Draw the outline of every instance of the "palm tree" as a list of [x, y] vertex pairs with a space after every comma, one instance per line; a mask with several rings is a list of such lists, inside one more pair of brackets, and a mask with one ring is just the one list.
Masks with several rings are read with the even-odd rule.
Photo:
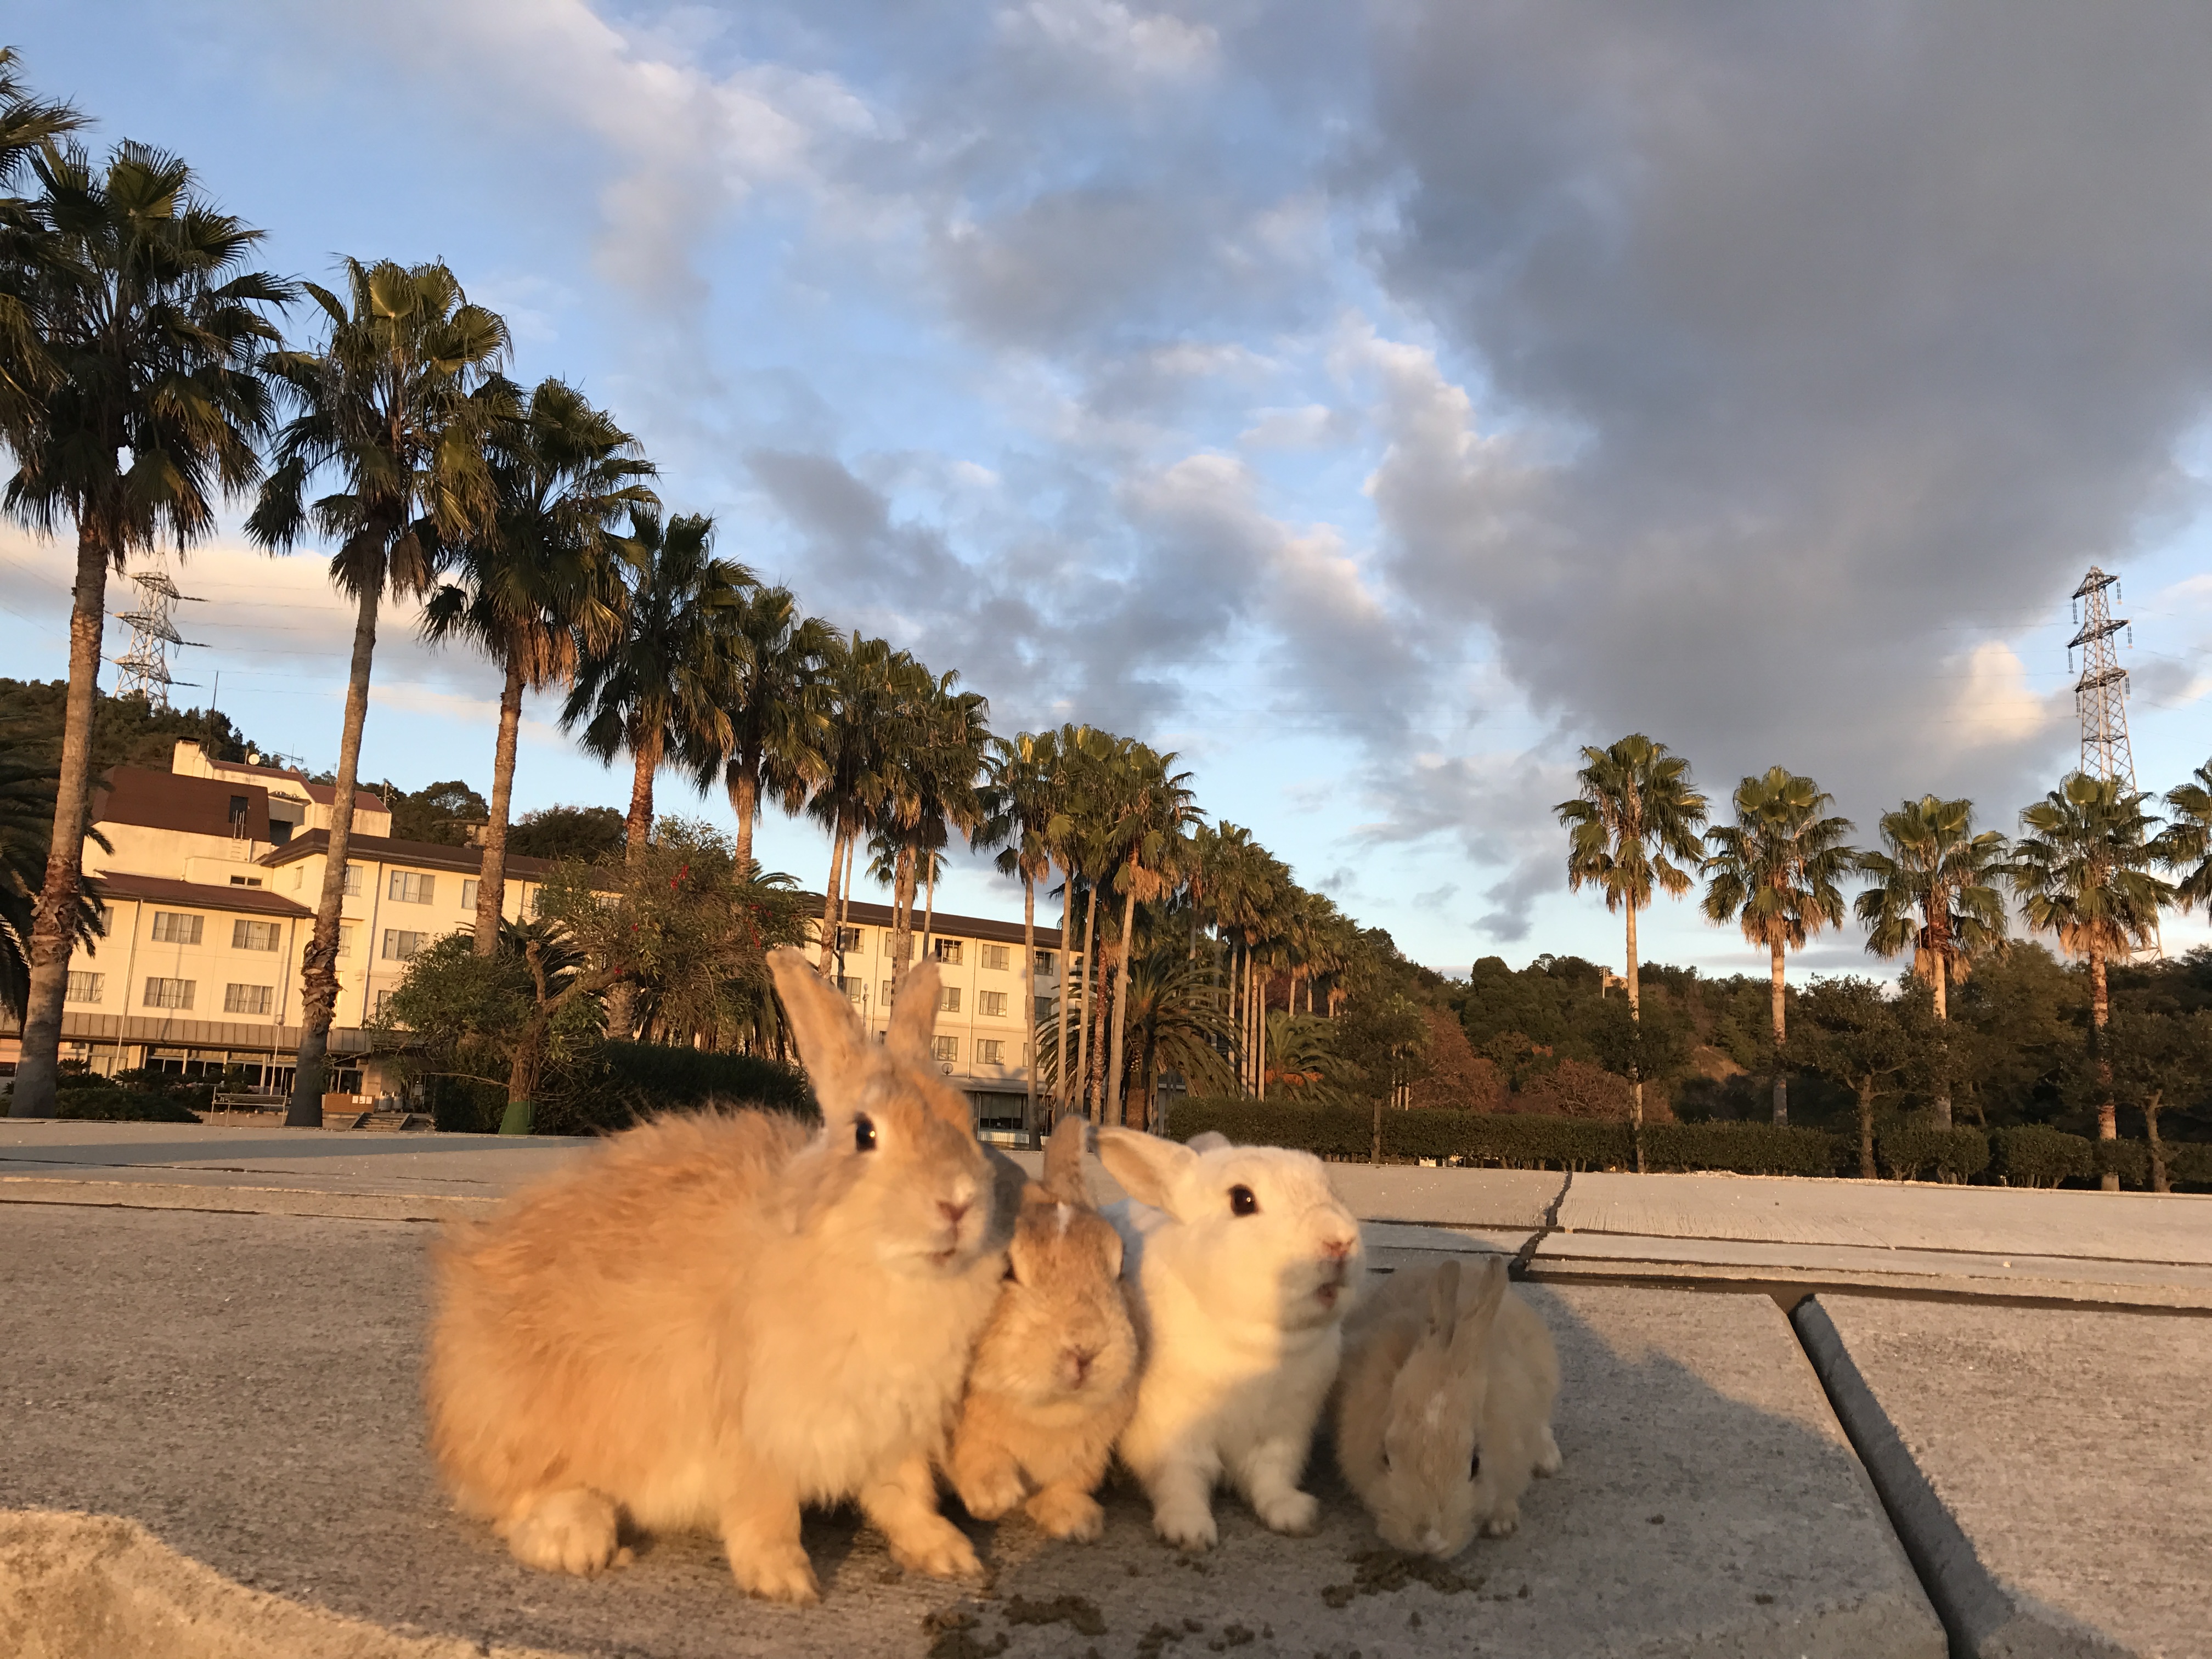
[[2161, 861], [2182, 876], [2175, 886], [2174, 902], [2185, 912], [2202, 902], [2212, 906], [2212, 759], [2193, 769], [2191, 780], [2166, 793], [2163, 801], [2174, 816], [2160, 838]]
[[9, 441], [34, 420], [53, 384], [57, 367], [43, 337], [42, 322], [57, 279], [65, 286], [82, 278], [68, 249], [44, 216], [40, 202], [15, 194], [47, 145], [82, 126], [83, 118], [66, 102], [42, 102], [29, 91], [18, 69], [19, 57], [13, 48], [0, 46], [0, 432]]
[[[22, 1016], [28, 997], [30, 948], [40, 885], [47, 864], [58, 774], [52, 763], [31, 752], [21, 732], [0, 730], [0, 1012], [17, 1019]], [[64, 922], [69, 948], [94, 950], [104, 931], [98, 881], [88, 877], [81, 879], [73, 909]], [[88, 825], [79, 833], [106, 849], [108, 844], [97, 829]]]
[[[444, 548], [490, 531], [497, 499], [485, 445], [494, 428], [514, 413], [513, 388], [497, 372], [509, 348], [508, 332], [499, 316], [471, 303], [442, 262], [409, 266], [345, 259], [346, 297], [313, 283], [303, 285], [323, 313], [327, 333], [319, 349], [275, 352], [266, 360], [295, 413], [276, 437], [271, 472], [246, 525], [250, 538], [273, 551], [288, 551], [310, 532], [338, 544], [330, 568], [333, 581], [356, 601], [356, 617], [322, 890], [303, 966], [301, 1036], [287, 1125], [318, 1126], [329, 1028], [337, 996], [339, 920], [379, 610], [383, 599], [422, 596], [432, 585]], [[335, 473], [338, 489], [310, 502], [306, 492], [315, 476]]]
[[932, 906], [937, 854], [948, 843], [951, 828], [970, 829], [981, 817], [975, 783], [983, 768], [989, 736], [987, 726], [988, 701], [979, 693], [957, 691], [957, 671], [936, 677], [910, 659], [901, 684], [896, 744], [889, 752], [881, 818], [884, 831], [896, 847], [892, 973], [894, 988], [902, 982], [910, 950], [913, 901], [924, 860], [929, 865]]
[[1626, 910], [1626, 990], [1639, 1053], [1632, 1081], [1632, 1121], [1642, 1160], [1643, 1068], [1640, 1062], [1640, 984], [1637, 912], [1651, 902], [1655, 888], [1677, 898], [1688, 890], [1693, 878], [1684, 866], [1700, 866], [1703, 861], [1698, 830], [1706, 822], [1708, 803], [1692, 786], [1688, 761], [1641, 733], [1632, 733], [1603, 749], [1585, 745], [1577, 798], [1554, 808], [1561, 823], [1569, 828], [1568, 878], [1571, 891], [1591, 883], [1601, 889], [1610, 913]]
[[1771, 1118], [1778, 1126], [1787, 1123], [1786, 1077], [1783, 1060], [1785, 1041], [1785, 951], [1802, 947], [1812, 934], [1843, 921], [1846, 904], [1836, 882], [1856, 866], [1856, 855], [1844, 840], [1853, 826], [1841, 817], [1824, 816], [1833, 799], [1812, 781], [1777, 765], [1762, 775], [1743, 778], [1734, 795], [1736, 823], [1707, 830], [1705, 838], [1711, 851], [1704, 864], [1710, 881], [1702, 909], [1715, 922], [1739, 921], [1746, 939], [1771, 951], [1772, 1032], [1776, 1052]]
[[[1128, 1122], [1121, 1095], [1129, 975], [1135, 951], [1135, 908], [1139, 902], [1154, 900], [1179, 884], [1188, 847], [1184, 827], [1198, 815], [1188, 782], [1190, 773], [1171, 771], [1176, 757], [1131, 742], [1119, 758], [1108, 821], [1102, 826], [1102, 844], [1111, 854], [1114, 884], [1123, 894], [1123, 904], [1103, 1121]], [[1140, 1115], [1149, 1116], [1149, 1102]]]
[[[2145, 811], [2146, 795], [2127, 790], [2118, 779], [2100, 779], [2076, 771], [2021, 816], [2026, 833], [2015, 843], [2008, 875], [2032, 929], [2053, 934], [2064, 952], [2087, 962], [2090, 982], [2089, 1054], [2100, 1085], [2099, 1138], [2117, 1139], [2117, 1110], [2112, 1090], [2112, 1068], [2102, 1042], [2110, 1014], [2106, 964], [2122, 961], [2154, 939], [2160, 910], [2176, 899], [2176, 889], [2148, 872], [2152, 863], [2171, 861], [2168, 849], [2154, 835], [2158, 820]], [[2106, 1190], [2118, 1190], [2118, 1176], [2108, 1172], [2103, 1180]]]
[[[1060, 772], [1054, 735], [1023, 732], [1012, 738], [992, 738], [986, 783], [979, 796], [980, 817], [969, 842], [978, 851], [997, 848], [996, 867], [1022, 882], [1024, 907], [1024, 1002], [1027, 1043], [1025, 1128], [1035, 1133], [1039, 1040], [1035, 1013], [1035, 902], [1036, 884], [1049, 878], [1052, 860], [1048, 830], [1060, 805]], [[1062, 960], [1066, 941], [1063, 932]]]
[[902, 686], [914, 665], [911, 657], [879, 639], [864, 639], [855, 631], [848, 641], [836, 641], [824, 659], [820, 678], [824, 726], [820, 773], [805, 810], [830, 833], [832, 847], [821, 930], [820, 973], [828, 977], [838, 952], [841, 888], [860, 836], [871, 828], [886, 795], [888, 762], [903, 738], [897, 724]]
[[458, 581], [440, 587], [425, 607], [425, 633], [434, 641], [463, 635], [478, 643], [503, 671], [489, 819], [484, 833], [474, 933], [475, 955], [491, 957], [501, 943], [506, 848], [523, 691], [573, 681], [580, 653], [605, 651], [623, 626], [625, 596], [611, 526], [623, 512], [658, 507], [658, 499], [642, 481], [655, 472], [632, 437], [562, 380], [547, 379], [531, 393], [520, 420], [502, 424], [493, 434], [490, 453], [498, 510], [490, 533], [468, 536], [458, 550]]
[[741, 866], [751, 860], [756, 819], [763, 800], [775, 800], [790, 812], [804, 805], [808, 790], [823, 770], [823, 723], [819, 683], [823, 665], [837, 640], [823, 621], [801, 616], [790, 589], [778, 586], [752, 588], [727, 617], [729, 649], [720, 701], [730, 724], [731, 744], [722, 770], [737, 823], [736, 856]]
[[[21, 1056], [10, 1110], [15, 1115], [46, 1115], [52, 1104], [90, 783], [91, 738], [108, 574], [165, 538], [181, 550], [214, 532], [217, 500], [246, 492], [261, 476], [258, 443], [270, 422], [270, 401], [262, 365], [279, 335], [265, 313], [293, 297], [290, 286], [247, 265], [263, 234], [203, 204], [185, 162], [144, 146], [125, 143], [97, 169], [81, 149], [52, 142], [70, 116], [14, 94], [0, 123], [0, 177], [12, 179], [27, 156], [41, 189], [33, 204], [14, 204], [5, 216], [11, 259], [0, 317], [6, 361], [0, 432], [17, 465], [4, 490], [6, 512], [44, 536], [73, 525], [77, 543], [64, 728], [46, 862], [32, 928]], [[34, 155], [27, 147], [33, 133], [46, 139]]]
[[630, 534], [617, 544], [631, 573], [622, 623], [605, 647], [582, 656], [561, 715], [564, 731], [580, 726], [583, 749], [606, 764], [629, 755], [634, 776], [625, 823], [625, 862], [635, 865], [647, 847], [653, 819], [654, 779], [664, 763], [682, 758], [696, 769], [729, 749], [730, 722], [717, 697], [726, 674], [727, 624], [757, 579], [746, 567], [714, 554], [714, 520], [706, 515], [679, 515], [665, 520], [654, 507], [632, 507]]
[[[1911, 951], [1914, 974], [1930, 987], [1939, 1038], [1947, 1026], [1948, 986], [1966, 979], [1972, 962], [1997, 943], [2005, 933], [2005, 905], [1993, 884], [2002, 872], [2007, 842], [1997, 831], [1972, 832], [1972, 801], [1942, 799], [1931, 793], [1881, 816], [1878, 827], [1889, 852], [1862, 854], [1860, 868], [1874, 883], [1856, 898], [1856, 915], [1869, 928], [1868, 951], [1885, 958]], [[1947, 1063], [1938, 1085], [1937, 1111], [1944, 1127], [1953, 1121]]]

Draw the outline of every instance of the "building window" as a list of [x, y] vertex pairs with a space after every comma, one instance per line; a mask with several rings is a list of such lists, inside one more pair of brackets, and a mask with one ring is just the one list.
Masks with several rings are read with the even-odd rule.
[[893, 1005], [895, 987], [893, 982], [888, 979], [881, 982], [882, 1000], [882, 1006], [887, 1010]]
[[391, 989], [382, 989], [374, 993], [373, 1017], [380, 1020], [386, 1018], [393, 993]]
[[270, 987], [233, 983], [226, 985], [224, 1007], [226, 1012], [266, 1016], [271, 1012], [273, 1002], [273, 988]]
[[430, 873], [395, 870], [390, 873], [388, 897], [395, 902], [428, 904], [434, 902], [434, 878]]
[[234, 875], [229, 878], [229, 884], [237, 887], [260, 888], [264, 885], [262, 878], [237, 875]]
[[148, 977], [144, 986], [143, 1006], [150, 1008], [190, 1010], [194, 1006], [194, 981], [178, 979]]
[[202, 942], [204, 918], [200, 915], [157, 911], [154, 918], [152, 937], [155, 942], [196, 945]]
[[381, 956], [386, 960], [410, 960], [429, 943], [430, 934], [422, 931], [386, 929], [383, 931]]
[[1054, 1021], [1056, 998], [1048, 995], [1040, 995], [1034, 998], [1034, 1021], [1039, 1024]]
[[862, 949], [863, 942], [863, 930], [857, 927], [842, 927], [837, 929], [836, 950], [840, 951], [857, 951]]
[[939, 963], [951, 965], [957, 965], [962, 963], [963, 941], [940, 938], [933, 941], [933, 956]]
[[1035, 952], [1033, 961], [1033, 973], [1039, 976], [1051, 976], [1056, 970], [1054, 951], [1048, 950], [1039, 950]]
[[280, 948], [280, 927], [276, 922], [239, 920], [234, 922], [232, 949], [274, 952]]
[[462, 884], [461, 904], [464, 909], [472, 913], [477, 905], [481, 887], [481, 880], [477, 878], [465, 878]]
[[978, 1013], [984, 1018], [1005, 1018], [1006, 1013], [1007, 993], [997, 991], [979, 991]]
[[840, 975], [836, 978], [836, 988], [846, 995], [850, 1002], [857, 1008], [861, 1004], [865, 991], [865, 983], [860, 978]]
[[70, 972], [67, 978], [66, 998], [67, 1002], [98, 1004], [103, 1000], [104, 975], [98, 973]]
[[958, 987], [945, 987], [940, 989], [938, 1012], [946, 1013], [957, 1013], [961, 1011], [962, 1000], [962, 988]]
[[1003, 971], [1008, 968], [1011, 956], [1010, 947], [1000, 945], [984, 945], [981, 949], [981, 967], [987, 970]]
[[896, 935], [887, 933], [884, 947], [884, 954], [896, 960], [911, 960], [915, 953], [915, 939], [910, 933], [902, 939]]
[[349, 896], [360, 896], [362, 891], [361, 866], [353, 866], [349, 863], [343, 873], [343, 893]]
[[272, 817], [270, 822], [271, 844], [283, 845], [289, 842], [296, 827], [293, 822], [283, 818]]
[[302, 890], [304, 884], [305, 865], [295, 865], [291, 871], [290, 882], [291, 890], [296, 892]]
[[350, 959], [354, 953], [356, 925], [349, 922], [340, 922], [337, 954], [340, 960]]
[[991, 1039], [979, 1039], [975, 1045], [975, 1063], [980, 1066], [1002, 1066], [1005, 1044], [1003, 1040]]
[[932, 1049], [933, 1056], [937, 1061], [947, 1064], [957, 1063], [959, 1040], [957, 1036], [941, 1036], [933, 1038]]
[[241, 828], [246, 824], [250, 813], [251, 799], [247, 795], [234, 794], [229, 797], [228, 819], [233, 826]]

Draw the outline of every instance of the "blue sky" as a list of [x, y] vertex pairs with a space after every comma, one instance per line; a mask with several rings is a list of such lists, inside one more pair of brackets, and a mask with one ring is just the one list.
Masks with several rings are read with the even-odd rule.
[[[569, 378], [644, 438], [673, 508], [716, 514], [724, 547], [839, 624], [884, 634], [989, 696], [1000, 729], [1085, 719], [1181, 751], [1212, 814], [1249, 825], [1312, 884], [1432, 964], [1572, 950], [1619, 965], [1614, 921], [1565, 890], [1556, 823], [1578, 745], [1643, 728], [1689, 756], [1713, 793], [1776, 761], [1818, 776], [1863, 828], [1907, 793], [1971, 793], [2001, 828], [2073, 757], [2066, 598], [2091, 562], [2124, 573], [2141, 778], [2162, 789], [2207, 757], [2212, 259], [2210, 15], [2190, 6], [2028, 21], [1996, 5], [1812, 4], [1728, 28], [1698, 6], [1400, 0], [1352, 4], [1037, 0], [996, 4], [594, 7], [566, 0], [169, 4], [26, 9], [5, 30], [39, 87], [76, 99], [100, 128], [184, 153], [222, 204], [267, 228], [273, 269], [326, 278], [335, 255], [444, 259], [514, 327], [519, 376]], [[270, 562], [228, 535], [191, 553], [181, 666], [263, 743], [331, 764], [349, 623], [312, 557]], [[493, 682], [480, 663], [422, 647], [398, 613], [386, 617], [362, 770], [406, 785], [489, 775]], [[67, 550], [0, 532], [0, 672], [63, 673]], [[575, 755], [538, 708], [526, 734], [517, 805], [622, 800], [623, 782]], [[1723, 971], [1759, 965], [1739, 939], [1666, 905], [1644, 927], [1647, 954]], [[767, 860], [818, 882], [827, 847], [805, 825], [769, 825]], [[979, 867], [955, 872], [945, 903], [1011, 915], [1018, 901]], [[1849, 938], [1809, 953], [1814, 967], [1871, 966]], [[662, 807], [727, 819], [667, 782]]]

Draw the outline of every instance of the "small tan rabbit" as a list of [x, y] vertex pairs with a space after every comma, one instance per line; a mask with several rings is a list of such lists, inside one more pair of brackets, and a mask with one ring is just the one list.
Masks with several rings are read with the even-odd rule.
[[765, 1110], [665, 1118], [612, 1138], [487, 1221], [453, 1234], [439, 1255], [440, 1296], [427, 1377], [432, 1449], [444, 1479], [465, 1510], [491, 1521], [519, 1560], [543, 1569], [591, 1573], [618, 1559], [619, 1528], [718, 1529], [738, 1585], [772, 1600], [812, 1601], [819, 1590], [800, 1539], [801, 1507], [855, 1498], [904, 1567], [945, 1577], [981, 1571], [968, 1539], [938, 1511], [934, 1471], [976, 1338], [997, 1303], [1005, 1261], [990, 1166], [972, 1133], [967, 1100], [945, 1084], [927, 1048], [939, 994], [936, 967], [922, 963], [905, 978], [884, 1044], [872, 1042], [845, 1000], [787, 947], [769, 962], [824, 1117], [821, 1130]]
[[1463, 1273], [1458, 1261], [1396, 1273], [1347, 1326], [1347, 1351], [1337, 1390], [1337, 1454], [1341, 1472], [1374, 1516], [1383, 1540], [1401, 1549], [1449, 1559], [1463, 1550], [1476, 1534], [1504, 1535], [1519, 1524], [1518, 1501], [1533, 1474], [1551, 1475], [1562, 1466], [1549, 1419], [1559, 1382], [1556, 1352], [1542, 1318], [1510, 1286], [1503, 1257]]
[[1043, 1182], [1026, 1186], [1009, 1252], [1009, 1266], [995, 1310], [977, 1347], [946, 1470], [970, 1514], [994, 1520], [1019, 1504], [1046, 1533], [1057, 1538], [1090, 1541], [1103, 1532], [1103, 1512], [1091, 1495], [1104, 1474], [1114, 1443], [1135, 1407], [1138, 1347], [1121, 1282], [1122, 1246], [1119, 1233], [1091, 1206], [1084, 1180], [1085, 1121], [1064, 1118], [1047, 1144]]

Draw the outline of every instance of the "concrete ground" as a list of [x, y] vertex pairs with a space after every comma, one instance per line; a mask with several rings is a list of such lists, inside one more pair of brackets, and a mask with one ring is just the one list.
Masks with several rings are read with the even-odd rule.
[[1313, 1540], [1277, 1539], [1225, 1498], [1221, 1551], [1193, 1563], [1155, 1543], [1139, 1494], [1109, 1489], [1108, 1536], [1094, 1548], [1052, 1545], [1020, 1522], [971, 1529], [996, 1577], [986, 1589], [908, 1579], [851, 1515], [815, 1516], [806, 1534], [829, 1593], [820, 1609], [792, 1613], [740, 1599], [710, 1540], [655, 1540], [627, 1571], [589, 1583], [528, 1573], [443, 1504], [423, 1454], [417, 1386], [428, 1218], [486, 1212], [511, 1188], [576, 1154], [574, 1143], [138, 1126], [0, 1124], [0, 1651], [72, 1655], [296, 1653], [423, 1659], [471, 1652], [662, 1656], [785, 1654], [1189, 1656], [1247, 1647], [1255, 1655], [1916, 1655], [1966, 1654], [2212, 1654], [2204, 1376], [2212, 1200], [1748, 1179], [1333, 1167], [1382, 1269], [1446, 1251], [1502, 1249], [1521, 1258], [1563, 1355], [1562, 1476], [1531, 1489], [1519, 1535], [1479, 1542], [1446, 1571], [1408, 1574], [1319, 1458], [1324, 1528]]

